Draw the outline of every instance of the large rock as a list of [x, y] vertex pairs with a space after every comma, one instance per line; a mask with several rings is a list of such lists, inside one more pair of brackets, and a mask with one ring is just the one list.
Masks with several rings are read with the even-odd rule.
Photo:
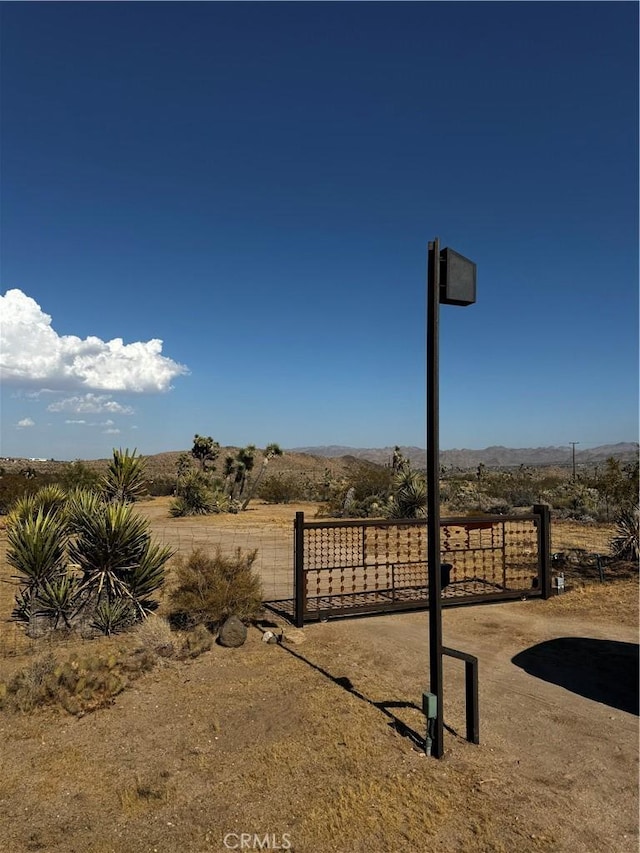
[[247, 629], [243, 622], [237, 616], [232, 615], [225, 621], [220, 629], [218, 639], [220, 645], [227, 647], [239, 647], [245, 643], [247, 635]]

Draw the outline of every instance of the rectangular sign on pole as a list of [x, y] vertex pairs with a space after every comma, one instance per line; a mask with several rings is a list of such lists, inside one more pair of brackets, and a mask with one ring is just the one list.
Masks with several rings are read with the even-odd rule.
[[464, 306], [476, 303], [476, 264], [448, 247], [440, 251], [440, 303]]

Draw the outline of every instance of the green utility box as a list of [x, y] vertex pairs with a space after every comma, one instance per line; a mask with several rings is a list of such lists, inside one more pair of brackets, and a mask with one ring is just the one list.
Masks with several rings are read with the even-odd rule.
[[437, 716], [437, 697], [434, 693], [424, 692], [422, 698], [423, 711], [427, 719], [435, 719]]

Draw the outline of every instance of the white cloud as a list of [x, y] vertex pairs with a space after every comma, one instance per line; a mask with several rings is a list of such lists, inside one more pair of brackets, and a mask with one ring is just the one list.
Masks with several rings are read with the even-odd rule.
[[72, 412], [78, 414], [95, 414], [105, 412], [113, 414], [120, 414], [129, 415], [135, 413], [132, 407], [123, 405], [111, 399], [110, 395], [97, 395], [90, 392], [82, 396], [75, 396], [50, 404], [47, 408], [48, 411], [55, 412]]
[[70, 335], [60, 335], [51, 327], [51, 317], [43, 312], [37, 303], [18, 289], [12, 289], [0, 298], [1, 333], [0, 338], [0, 378], [3, 382], [24, 386], [37, 386], [51, 390], [82, 390], [87, 389], [141, 393], [155, 393], [169, 390], [173, 378], [188, 373], [186, 367], [162, 355], [162, 341], [157, 339], [125, 345], [120, 337], [106, 342], [92, 335], [84, 339]]
[[27, 428], [32, 427], [36, 424], [35, 423], [31, 418], [28, 417], [21, 420], [17, 423], [17, 427], [20, 428]]
[[86, 421], [81, 419], [67, 419], [69, 420], [65, 420], [65, 424], [86, 424]]
[[120, 434], [121, 430], [117, 428], [109, 428], [105, 430], [103, 430], [103, 434]]

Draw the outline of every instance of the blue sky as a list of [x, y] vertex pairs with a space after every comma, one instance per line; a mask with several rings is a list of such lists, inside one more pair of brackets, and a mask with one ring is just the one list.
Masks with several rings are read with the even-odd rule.
[[468, 308], [441, 306], [441, 447], [589, 445], [638, 440], [638, 10], [636, 3], [82, 3], [3, 3], [2, 10], [2, 157], [1, 233], [2, 455], [65, 459], [105, 457], [113, 447], [136, 447], [144, 454], [189, 448], [196, 431], [229, 445], [425, 445], [425, 276], [427, 243], [436, 237], [478, 264], [478, 301]]

